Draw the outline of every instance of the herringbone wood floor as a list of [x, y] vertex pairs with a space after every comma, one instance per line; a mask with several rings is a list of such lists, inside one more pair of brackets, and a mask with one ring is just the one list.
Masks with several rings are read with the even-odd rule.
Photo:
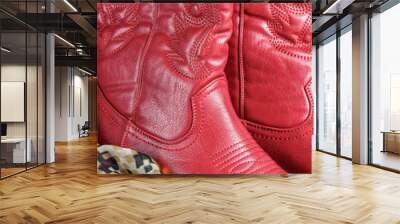
[[57, 163], [43, 166], [19, 175], [0, 181], [0, 223], [172, 223], [381, 223], [400, 223], [400, 175], [381, 170], [373, 167], [353, 165], [348, 161], [320, 153], [314, 153], [314, 171], [313, 175], [267, 176], [189, 176], [184, 177], [174, 176], [154, 177], [100, 176], [96, 175], [96, 139], [92, 137], [80, 141], [57, 145]]

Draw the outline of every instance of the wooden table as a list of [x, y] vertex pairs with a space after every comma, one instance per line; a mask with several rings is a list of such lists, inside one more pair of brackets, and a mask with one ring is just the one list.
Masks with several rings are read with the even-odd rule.
[[390, 152], [398, 154], [400, 154], [400, 131], [388, 131], [384, 132], [380, 132], [383, 133], [383, 151], [381, 152]]

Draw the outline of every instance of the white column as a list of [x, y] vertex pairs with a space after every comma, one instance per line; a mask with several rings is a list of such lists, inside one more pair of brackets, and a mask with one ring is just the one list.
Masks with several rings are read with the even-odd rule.
[[[55, 45], [54, 34], [50, 33], [46, 35], [46, 163], [51, 163], [55, 162], [55, 146], [54, 142], [55, 130]], [[54, 6], [50, 1], [46, 1], [47, 12], [54, 12]]]
[[352, 102], [353, 106], [352, 111], [353, 111], [352, 122], [352, 159], [354, 163], [361, 164], [368, 164], [368, 15], [363, 15], [353, 20], [352, 28], [353, 32], [352, 36], [353, 56], [352, 54], [353, 69], [352, 92], [353, 98]]
[[46, 163], [51, 163], [55, 161], [55, 147], [54, 143], [55, 129], [55, 51], [54, 34], [47, 34], [46, 41], [47, 49], [46, 56], [47, 64], [46, 79], [47, 89], [46, 96], [47, 104], [46, 113], [47, 117], [46, 118], [47, 124], [46, 128], [47, 132], [46, 141], [47, 145], [46, 154]]

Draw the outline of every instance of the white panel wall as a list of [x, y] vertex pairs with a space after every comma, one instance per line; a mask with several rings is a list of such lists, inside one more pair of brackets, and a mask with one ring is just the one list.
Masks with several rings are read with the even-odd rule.
[[69, 141], [69, 134], [68, 136], [69, 129], [69, 122], [68, 124], [69, 118], [69, 94], [68, 96], [69, 90], [70, 79], [69, 75], [69, 68], [65, 67], [56, 67], [55, 70], [55, 141]]
[[55, 141], [68, 141], [79, 138], [78, 125], [83, 125], [85, 121], [88, 121], [88, 77], [84, 76], [80, 71], [75, 68], [67, 67], [56, 67], [56, 79], [55, 86], [56, 84], [55, 99], [55, 121], [56, 128]]

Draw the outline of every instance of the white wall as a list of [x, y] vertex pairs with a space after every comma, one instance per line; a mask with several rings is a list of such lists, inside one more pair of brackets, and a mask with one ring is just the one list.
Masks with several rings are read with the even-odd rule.
[[[82, 73], [79, 72], [77, 76], [76, 73], [77, 69], [76, 71], [75, 69], [74, 82], [75, 90], [74, 94], [75, 104], [74, 110], [75, 108], [75, 115], [73, 120], [72, 118], [72, 135], [76, 137], [78, 137], [79, 133], [77, 128], [78, 124], [83, 125], [85, 121], [88, 121], [88, 77], [86, 76], [82, 76]], [[76, 96], [80, 95], [80, 99]], [[79, 107], [81, 107], [81, 111], [79, 111]]]
[[68, 124], [69, 118], [69, 95], [68, 97], [70, 81], [69, 72], [69, 68], [65, 67], [56, 67], [55, 70], [55, 141], [67, 141], [69, 138], [69, 122]]
[[[2, 65], [1, 68], [1, 80], [4, 81], [18, 81], [25, 82], [25, 73], [26, 75], [25, 68], [26, 70], [25, 65], [11, 64], [7, 65]], [[25, 123], [23, 122], [14, 122], [10, 123], [7, 123], [7, 137], [25, 137]], [[1, 110], [5, 110], [8, 108], [1, 108]]]
[[[26, 68], [25, 65], [13, 64], [6, 64], [1, 66], [1, 81], [11, 81], [26, 82], [25, 78], [26, 74], [26, 69], [27, 69], [29, 87], [36, 86], [36, 81], [30, 76], [32, 75], [36, 76], [36, 66], [29, 66]], [[37, 104], [36, 93], [36, 88], [27, 88], [27, 104], [32, 108], [28, 108], [27, 118], [29, 123], [28, 126], [28, 138], [30, 133], [30, 126], [35, 130], [35, 136], [36, 134], [36, 123], [37, 117], [36, 113], [32, 113], [32, 111], [36, 111]], [[25, 137], [25, 122], [7, 122], [7, 133], [8, 137]], [[7, 108], [0, 108], [3, 110], [7, 110]]]
[[[44, 76], [41, 66], [37, 67], [29, 64], [26, 68], [25, 64], [20, 64], [15, 63], [11, 64], [3, 64], [1, 67], [1, 81], [22, 82], [26, 83], [26, 109], [23, 105], [22, 111], [24, 114], [26, 110], [27, 120], [22, 122], [7, 122], [7, 137], [12, 138], [25, 138], [25, 134], [29, 140], [32, 153], [32, 161], [36, 163], [36, 157], [39, 158], [39, 163], [44, 163], [44, 153], [45, 147], [44, 136], [45, 132], [44, 127], [45, 123], [44, 118], [44, 84], [43, 80]], [[1, 110], [10, 110], [10, 108], [1, 108]], [[7, 97], [6, 95], [1, 97]], [[37, 153], [40, 155], [37, 157]]]
[[55, 141], [70, 141], [79, 137], [78, 128], [78, 124], [83, 125], [85, 121], [88, 121], [88, 77], [75, 68], [69, 67], [56, 67], [56, 76], [55, 107], [55, 125], [56, 129], [55, 136]]

